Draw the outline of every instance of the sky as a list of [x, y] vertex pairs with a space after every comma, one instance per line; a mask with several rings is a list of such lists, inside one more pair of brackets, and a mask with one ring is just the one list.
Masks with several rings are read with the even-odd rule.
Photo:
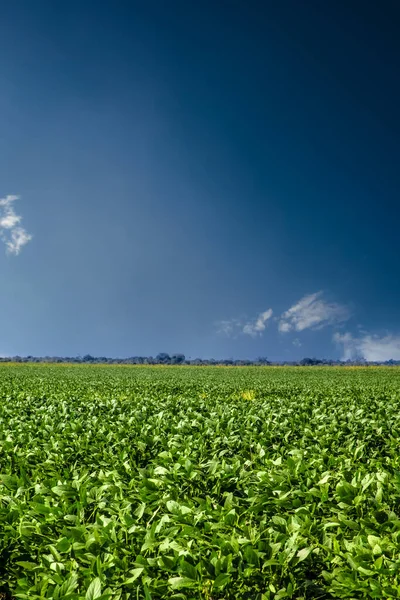
[[0, 275], [1, 355], [87, 355], [118, 357], [181, 352], [192, 358], [268, 358], [272, 360], [296, 360], [306, 356], [332, 358], [400, 359], [400, 263], [399, 259], [400, 187], [400, 44], [398, 36], [400, 9], [398, 2], [318, 1], [245, 2], [123, 1], [84, 1], [16, 0], [3, 3], [0, 24]]

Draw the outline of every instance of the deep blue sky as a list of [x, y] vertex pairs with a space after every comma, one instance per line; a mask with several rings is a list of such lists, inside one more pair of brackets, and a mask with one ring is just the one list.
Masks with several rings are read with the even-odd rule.
[[[400, 45], [399, 41], [400, 11], [398, 2], [259, 2], [131, 2], [15, 1], [2, 4], [0, 23], [0, 197], [21, 196], [8, 204], [32, 238], [17, 254], [0, 248], [1, 354], [130, 356], [182, 351], [188, 356], [293, 358], [358, 354], [400, 358], [399, 166], [400, 152]], [[296, 318], [286, 327], [280, 316], [291, 307]], [[258, 315], [271, 308], [274, 316], [257, 322]], [[319, 293], [307, 301], [306, 319], [301, 298]]]

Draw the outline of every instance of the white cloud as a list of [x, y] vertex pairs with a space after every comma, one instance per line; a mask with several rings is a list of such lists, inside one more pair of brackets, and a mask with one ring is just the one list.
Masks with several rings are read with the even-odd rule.
[[372, 361], [383, 362], [391, 359], [396, 360], [400, 360], [400, 335], [396, 335], [390, 334], [383, 336], [368, 334], [358, 337], [354, 337], [348, 332], [343, 334], [337, 333], [332, 337], [335, 342], [343, 347], [343, 360], [363, 358], [368, 361]]
[[301, 340], [300, 342], [299, 338], [295, 338], [292, 343], [293, 345], [297, 347], [301, 347], [302, 345]]
[[229, 336], [233, 335], [236, 330], [240, 327], [240, 321], [236, 319], [232, 319], [230, 320], [223, 320], [219, 321], [216, 323], [217, 329], [217, 333], [223, 334]]
[[254, 337], [261, 334], [265, 330], [267, 321], [270, 319], [273, 313], [272, 309], [268, 309], [258, 315], [255, 319], [248, 321], [245, 319], [238, 319], [236, 318], [228, 320], [221, 320], [216, 323], [218, 333], [233, 337], [239, 334], [246, 334]]
[[20, 227], [16, 227], [11, 230], [11, 234], [10, 238], [6, 242], [8, 252], [14, 254], [18, 255], [22, 247], [28, 243], [32, 238], [32, 236], [26, 232], [26, 230]]
[[281, 315], [278, 325], [279, 331], [283, 333], [291, 331], [302, 331], [309, 328], [314, 329], [319, 329], [327, 325], [342, 322], [348, 319], [350, 315], [347, 307], [334, 303], [329, 303], [322, 298], [322, 292], [320, 291], [303, 297], [298, 303], [294, 305]]
[[16, 214], [13, 203], [20, 197], [13, 195], [9, 195], [3, 198], [0, 198], [0, 238], [5, 244], [7, 249], [7, 253], [18, 255], [22, 247], [28, 243], [33, 238], [23, 227], [19, 226], [21, 220], [21, 216]]
[[270, 319], [273, 313], [272, 309], [269, 309], [259, 315], [255, 321], [249, 322], [244, 325], [242, 330], [244, 334], [252, 335], [250, 336], [254, 337], [260, 334], [260, 336], [265, 329], [267, 321]]
[[17, 225], [21, 219], [21, 217], [15, 214], [7, 214], [7, 215], [0, 218], [0, 227], [7, 229], [11, 229]]

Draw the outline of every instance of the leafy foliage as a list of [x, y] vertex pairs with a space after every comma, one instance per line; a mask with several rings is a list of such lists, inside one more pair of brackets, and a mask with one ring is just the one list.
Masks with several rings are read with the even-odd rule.
[[399, 406], [400, 372], [397, 368], [240, 368], [59, 366], [0, 366], [0, 590], [22, 599], [114, 600], [171, 598], [192, 599], [377, 598], [400, 598], [400, 501]]

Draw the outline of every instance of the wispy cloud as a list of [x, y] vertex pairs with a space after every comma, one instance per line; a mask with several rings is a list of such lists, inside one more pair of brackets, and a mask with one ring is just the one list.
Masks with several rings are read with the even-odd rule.
[[390, 334], [382, 336], [367, 334], [354, 338], [352, 334], [347, 332], [343, 334], [338, 333], [334, 334], [333, 339], [336, 343], [342, 346], [343, 350], [343, 360], [362, 358], [368, 361], [386, 361], [391, 359], [396, 360], [400, 360], [400, 335], [396, 335]]
[[262, 334], [266, 327], [268, 321], [271, 317], [273, 313], [272, 309], [269, 309], [259, 314], [256, 318], [249, 320], [236, 318], [228, 320], [221, 320], [216, 323], [218, 333], [226, 335], [230, 337], [235, 337], [239, 334], [243, 334], [250, 335], [252, 338]]
[[260, 313], [256, 320], [248, 322], [249, 323], [244, 324], [242, 332], [251, 336], [254, 337], [261, 334], [265, 330], [267, 321], [270, 319], [273, 313], [272, 309], [269, 309], [264, 312]]
[[229, 320], [221, 320], [216, 323], [217, 333], [226, 335], [227, 336], [233, 336], [238, 331], [241, 326], [241, 321], [237, 319], [231, 319]]
[[300, 342], [299, 338], [295, 338], [292, 343], [295, 347], [301, 347], [302, 345], [301, 340]]
[[7, 253], [17, 255], [19, 254], [23, 246], [27, 244], [32, 238], [32, 237], [24, 228], [19, 225], [22, 217], [15, 212], [13, 203], [20, 198], [14, 195], [8, 195], [5, 197], [0, 199], [0, 238], [5, 244], [7, 249]]
[[279, 320], [278, 327], [279, 331], [283, 333], [291, 331], [302, 331], [309, 328], [314, 329], [321, 329], [327, 325], [342, 322], [348, 319], [350, 315], [348, 308], [342, 305], [334, 303], [329, 303], [322, 298], [323, 293], [320, 291], [313, 294], [307, 295], [282, 314]]

